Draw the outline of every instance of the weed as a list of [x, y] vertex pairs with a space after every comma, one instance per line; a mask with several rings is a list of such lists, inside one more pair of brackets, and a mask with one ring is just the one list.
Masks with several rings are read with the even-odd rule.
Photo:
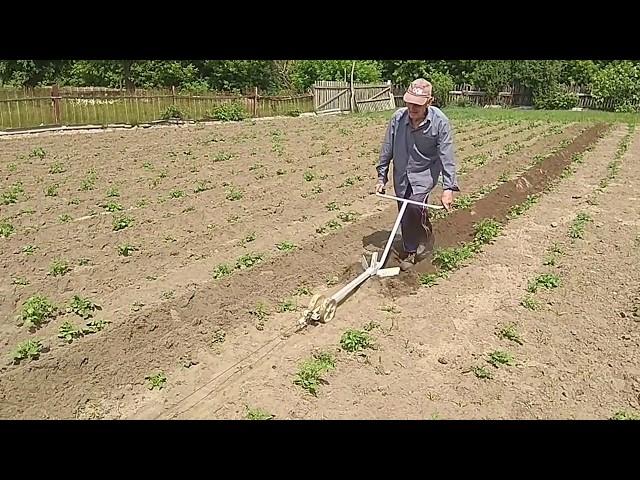
[[463, 195], [454, 199], [453, 203], [453, 207], [459, 209], [467, 209], [471, 207], [473, 203], [473, 198], [469, 195]]
[[33, 340], [29, 339], [19, 344], [16, 349], [13, 353], [13, 359], [15, 363], [19, 363], [20, 361], [25, 359], [34, 360], [38, 359], [40, 354], [43, 350], [43, 346], [40, 340]]
[[276, 245], [277, 249], [281, 251], [289, 251], [293, 250], [298, 247], [293, 243], [288, 241], [284, 241]]
[[47, 186], [44, 191], [45, 195], [45, 196], [54, 197], [58, 195], [57, 189], [59, 188], [59, 184], [54, 184]]
[[568, 234], [570, 238], [575, 239], [580, 239], [584, 238], [585, 228], [588, 223], [593, 221], [589, 215], [585, 213], [579, 213], [574, 221], [571, 226]]
[[278, 304], [277, 309], [278, 312], [283, 313], [289, 311], [295, 311], [297, 308], [296, 302], [291, 299], [287, 299]]
[[540, 304], [536, 299], [529, 295], [527, 295], [521, 300], [520, 305], [530, 310], [536, 310], [540, 308]]
[[72, 220], [73, 218], [70, 214], [64, 213], [66, 214], [61, 214], [59, 217], [59, 221], [62, 223], [66, 223]]
[[71, 343], [75, 339], [80, 337], [83, 335], [83, 331], [68, 321], [65, 321], [60, 327], [58, 333], [58, 338], [64, 339], [66, 342]]
[[640, 420], [640, 414], [638, 414], [634, 412], [628, 412], [624, 410], [620, 410], [620, 411], [615, 412], [611, 418], [611, 420]]
[[29, 280], [24, 277], [16, 277], [12, 278], [12, 285], [20, 285], [24, 286], [29, 284]]
[[558, 276], [554, 274], [541, 274], [533, 280], [529, 282], [527, 289], [528, 292], [532, 293], [536, 293], [539, 287], [547, 289], [557, 288], [560, 284], [560, 280]]
[[51, 265], [49, 270], [49, 274], [53, 276], [62, 276], [70, 271], [70, 267], [67, 261], [63, 260], [54, 260]]
[[96, 333], [102, 330], [106, 327], [107, 324], [111, 323], [111, 322], [103, 320], [93, 320], [89, 322], [88, 322], [86, 327], [82, 330], [84, 334], [89, 334]]
[[508, 213], [508, 218], [512, 219], [522, 214], [537, 202], [538, 198], [534, 195], [528, 195], [526, 200], [522, 204], [511, 207]]
[[213, 344], [220, 343], [224, 343], [224, 342], [226, 338], [226, 333], [223, 329], [219, 329], [215, 331], [212, 341]]
[[433, 263], [444, 271], [450, 271], [456, 269], [463, 262], [471, 257], [473, 253], [473, 249], [471, 245], [465, 245], [458, 247], [444, 248], [440, 248], [434, 251], [433, 256]]
[[312, 181], [315, 177], [315, 175], [314, 173], [310, 171], [306, 171], [303, 176], [304, 180], [308, 182]]
[[210, 181], [206, 180], [197, 183], [195, 189], [194, 188], [194, 193], [200, 193], [211, 189], [212, 188], [210, 185]]
[[350, 211], [348, 212], [342, 212], [337, 215], [337, 218], [345, 222], [352, 222], [356, 220], [359, 216], [360, 215], [358, 212]]
[[357, 181], [361, 181], [363, 177], [359, 176], [355, 176], [357, 177], [349, 177], [345, 179], [343, 183], [338, 186], [338, 188], [343, 188], [345, 187], [354, 185]]
[[312, 359], [303, 362], [298, 371], [294, 384], [301, 386], [304, 389], [314, 396], [317, 396], [319, 386], [322, 381], [322, 374], [335, 368], [335, 361], [333, 357], [330, 353], [318, 353], [313, 356]]
[[249, 313], [257, 318], [257, 323], [256, 328], [259, 330], [263, 330], [265, 321], [269, 314], [267, 310], [265, 305], [261, 303], [257, 303], [256, 307], [254, 309], [249, 311]]
[[175, 189], [177, 190], [172, 190], [170, 193], [170, 198], [181, 198], [185, 196], [184, 191]]
[[82, 191], [87, 191], [92, 190], [94, 189], [97, 178], [95, 171], [91, 170], [88, 173], [86, 178], [82, 181], [80, 189]]
[[232, 158], [232, 154], [223, 152], [220, 152], [213, 157], [213, 162], [215, 163], [229, 160]]
[[342, 349], [348, 352], [353, 353], [367, 348], [371, 348], [373, 344], [370, 336], [367, 332], [353, 329], [349, 329], [342, 334], [340, 342]]
[[342, 225], [338, 221], [334, 220], [329, 220], [326, 225], [329, 229], [334, 230], [340, 229]]
[[520, 344], [518, 345], [523, 345], [523, 341], [517, 331], [515, 324], [509, 324], [504, 326], [499, 330], [497, 334], [499, 338], [503, 339], [507, 339], [514, 342]]
[[326, 205], [326, 209], [329, 211], [334, 211], [339, 210], [339, 207], [335, 201], [332, 201]]
[[30, 152], [29, 157], [30, 158], [36, 157], [40, 159], [43, 159], [46, 155], [46, 151], [41, 147], [36, 147]]
[[502, 227], [500, 223], [491, 218], [487, 218], [482, 220], [474, 225], [474, 241], [478, 244], [487, 244], [491, 242], [500, 232]]
[[130, 217], [125, 215], [122, 215], [115, 217], [113, 221], [113, 229], [114, 231], [118, 231], [124, 229], [128, 227], [132, 224], [134, 220]]
[[34, 295], [26, 300], [23, 304], [22, 308], [21, 319], [22, 323], [29, 327], [33, 327], [37, 328], [52, 319], [56, 316], [58, 309], [47, 297], [40, 295]]
[[250, 268], [262, 262], [263, 260], [263, 254], [255, 253], [247, 253], [238, 258], [236, 262], [236, 268], [241, 270]]
[[500, 365], [507, 365], [509, 366], [514, 365], [514, 361], [512, 355], [507, 352], [501, 351], [495, 351], [490, 353], [487, 362], [496, 368]]
[[307, 287], [306, 286], [302, 286], [300, 287], [299, 287], [295, 290], [294, 295], [299, 295], [297, 296], [304, 295], [312, 295], [312, 291]]
[[421, 274], [419, 278], [419, 283], [424, 286], [429, 287], [437, 283], [437, 279], [441, 277], [437, 274], [431, 273], [427, 273], [429, 274]]
[[222, 278], [231, 274], [232, 270], [230, 266], [226, 264], [221, 264], [214, 268], [214, 269], [212, 273], [213, 278], [216, 279]]
[[381, 310], [386, 312], [396, 314], [400, 313], [400, 311], [393, 305], [385, 305], [381, 307]]
[[7, 238], [12, 234], [14, 233], [15, 229], [13, 225], [7, 221], [6, 220], [2, 220], [1, 222], [0, 220], [0, 238]]
[[226, 200], [234, 201], [239, 200], [243, 198], [243, 193], [239, 190], [234, 187], [233, 187], [227, 192], [226, 196]]
[[258, 408], [252, 409], [247, 406], [246, 418], [249, 420], [270, 420], [274, 418], [274, 415], [270, 414], [267, 412]]
[[149, 383], [148, 387], [151, 391], [155, 388], [161, 390], [166, 385], [167, 378], [163, 372], [158, 372], [158, 373], [146, 376], [145, 378]]
[[77, 295], [74, 295], [67, 310], [70, 313], [74, 313], [79, 316], [86, 320], [86, 319], [91, 318], [96, 310], [102, 310], [101, 306], [86, 298], [81, 297]]
[[473, 373], [474, 373], [477, 378], [484, 379], [490, 379], [494, 378], [490, 371], [487, 370], [483, 367], [474, 366], [470, 368]]
[[120, 195], [119, 191], [117, 187], [112, 187], [106, 192], [107, 197], [119, 197]]

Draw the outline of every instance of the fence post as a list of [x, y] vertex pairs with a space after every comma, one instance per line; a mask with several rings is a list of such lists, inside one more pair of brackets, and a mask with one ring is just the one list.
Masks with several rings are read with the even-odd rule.
[[52, 87], [51, 92], [52, 104], [54, 117], [54, 121], [56, 125], [62, 125], [60, 113], [60, 93], [58, 84], [54, 84]]
[[257, 117], [258, 107], [258, 87], [256, 86], [254, 90], [254, 94], [253, 111], [253, 117], [255, 118]]
[[172, 86], [172, 103], [175, 107], [176, 101], [176, 93], [175, 86]]

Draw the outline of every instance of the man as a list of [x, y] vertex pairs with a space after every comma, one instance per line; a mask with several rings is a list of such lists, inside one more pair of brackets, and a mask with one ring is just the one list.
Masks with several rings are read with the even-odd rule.
[[[394, 187], [396, 196], [426, 203], [441, 174], [443, 181], [442, 205], [450, 211], [453, 200], [453, 192], [458, 190], [452, 135], [449, 120], [439, 108], [431, 105], [433, 100], [431, 83], [421, 78], [412, 82], [403, 97], [407, 106], [396, 111], [389, 123], [381, 149], [377, 170], [378, 176], [376, 192], [384, 193], [389, 168], [392, 158], [394, 167]], [[401, 222], [401, 228], [404, 250], [400, 255], [402, 270], [406, 270], [422, 259], [422, 257], [433, 245], [432, 226], [429, 219], [428, 209], [414, 204], [408, 204]]]

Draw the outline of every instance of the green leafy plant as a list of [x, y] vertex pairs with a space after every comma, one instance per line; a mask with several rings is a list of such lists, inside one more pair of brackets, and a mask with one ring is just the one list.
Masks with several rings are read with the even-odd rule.
[[95, 303], [89, 299], [74, 295], [67, 310], [70, 313], [74, 313], [79, 316], [85, 319], [91, 318], [96, 310], [102, 310], [101, 306]]
[[19, 344], [16, 349], [13, 353], [12, 356], [15, 363], [21, 363], [19, 362], [26, 359], [33, 360], [38, 359], [44, 348], [42, 344], [41, 340], [35, 340], [29, 339]]
[[257, 253], [248, 253], [239, 257], [236, 262], [236, 269], [247, 269], [252, 267], [262, 262], [264, 258], [263, 254]]
[[342, 349], [351, 353], [366, 349], [367, 348], [372, 348], [373, 344], [371, 337], [367, 332], [354, 329], [349, 329], [343, 333], [340, 342]]
[[49, 274], [53, 276], [62, 276], [69, 272], [71, 269], [67, 261], [58, 259], [53, 261], [50, 266]]
[[271, 420], [275, 416], [261, 409], [257, 408], [252, 409], [247, 407], [246, 418], [249, 420]]
[[83, 335], [83, 331], [68, 321], [65, 321], [60, 327], [58, 333], [58, 338], [64, 339], [66, 342], [71, 343], [75, 339], [80, 337]]
[[311, 359], [304, 362], [300, 366], [293, 384], [300, 386], [314, 396], [317, 396], [320, 384], [322, 381], [322, 375], [327, 372], [335, 368], [335, 361], [331, 353], [316, 353]]
[[7, 238], [12, 234], [14, 233], [15, 229], [13, 225], [7, 221], [6, 220], [2, 220], [1, 222], [0, 220], [0, 238]]
[[159, 372], [154, 374], [146, 376], [145, 379], [149, 382], [147, 387], [151, 390], [156, 389], [160, 390], [164, 388], [166, 384], [167, 378], [163, 372]]
[[29, 327], [33, 327], [37, 328], [56, 317], [59, 308], [53, 304], [47, 297], [37, 294], [30, 297], [23, 303], [21, 315], [21, 320], [23, 324]]
[[217, 279], [222, 278], [231, 274], [232, 270], [232, 269], [229, 265], [225, 264], [221, 264], [217, 266], [213, 270], [212, 274], [214, 279]]
[[560, 278], [555, 274], [541, 274], [528, 283], [527, 291], [531, 293], [536, 293], [539, 287], [547, 289], [557, 288], [560, 284]]
[[126, 228], [130, 226], [133, 222], [134, 221], [132, 217], [124, 215], [121, 215], [114, 217], [113, 224], [113, 229], [114, 231], [118, 231]]
[[281, 251], [290, 251], [295, 249], [296, 247], [297, 246], [293, 243], [288, 241], [284, 241], [276, 245], [277, 249]]
[[513, 365], [514, 363], [513, 357], [510, 353], [502, 351], [494, 351], [489, 354], [488, 363], [497, 368], [501, 365]]
[[503, 339], [507, 339], [521, 345], [524, 343], [519, 333], [518, 333], [516, 325], [512, 323], [504, 326], [499, 330], [497, 334], [499, 338]]
[[119, 255], [127, 257], [131, 255], [132, 252], [139, 251], [139, 248], [133, 245], [126, 243], [127, 244], [122, 244], [117, 246], [117, 248]]

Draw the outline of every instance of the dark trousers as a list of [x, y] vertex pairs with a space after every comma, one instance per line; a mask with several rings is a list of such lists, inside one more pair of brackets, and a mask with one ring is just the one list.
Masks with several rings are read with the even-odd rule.
[[[428, 208], [408, 203], [405, 212], [401, 221], [401, 230], [404, 249], [406, 253], [415, 253], [421, 243], [428, 249], [432, 239], [432, 226], [429, 217]], [[409, 184], [405, 193], [404, 198], [423, 203], [427, 203], [428, 198], [428, 194], [414, 194], [411, 185]], [[402, 206], [402, 202], [398, 202], [398, 209]]]

